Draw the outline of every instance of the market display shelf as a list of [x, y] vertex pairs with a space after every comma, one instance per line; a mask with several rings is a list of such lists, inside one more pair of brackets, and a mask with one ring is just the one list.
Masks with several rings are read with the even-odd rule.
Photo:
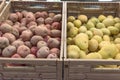
[[[3, 80], [62, 80], [62, 66], [63, 50], [63, 19], [64, 21], [63, 16], [64, 16], [63, 11], [63, 3], [61, 2], [47, 2], [41, 1], [43, 2], [37, 1], [10, 1], [5, 7], [2, 12], [0, 16], [0, 21], [4, 21], [4, 20], [8, 19], [9, 14], [12, 12], [20, 11], [25, 10], [33, 12], [40, 11], [44, 11], [57, 13], [62, 14], [62, 24], [61, 22], [62, 27], [61, 38], [60, 53], [60, 57], [57, 59], [42, 59], [38, 58], [34, 59], [27, 59], [11, 58], [13, 59], [9, 58], [0, 58], [0, 79]], [[27, 66], [6, 66], [6, 64], [11, 64], [9, 63], [16, 64], [20, 64], [29, 65]]]
[[65, 40], [64, 45], [64, 80], [120, 80], [120, 69], [118, 68], [95, 68], [95, 66], [100, 65], [120, 65], [120, 61], [118, 60], [113, 60], [97, 59], [71, 59], [67, 58], [67, 20], [68, 16], [74, 16], [76, 17], [81, 14], [87, 15], [88, 17], [89, 18], [93, 16], [99, 17], [98, 16], [101, 14], [106, 15], [104, 16], [110, 15], [120, 17], [120, 4], [117, 2], [66, 2], [65, 5], [65, 14], [66, 12], [65, 19], [65, 28], [64, 32], [65, 32], [64, 42]]

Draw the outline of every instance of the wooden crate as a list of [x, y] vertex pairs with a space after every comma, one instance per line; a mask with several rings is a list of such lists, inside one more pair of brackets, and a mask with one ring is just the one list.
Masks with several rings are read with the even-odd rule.
[[1, 0], [0, 3], [0, 14], [1, 12], [5, 6], [6, 4], [6, 0]]
[[65, 18], [66, 22], [65, 20], [65, 32], [66, 36], [65, 34], [64, 38], [65, 36], [64, 41], [65, 41], [64, 46], [64, 80], [120, 80], [120, 69], [118, 68], [113, 69], [111, 68], [95, 68], [96, 65], [120, 65], [120, 61], [118, 60], [105, 60], [101, 59], [101, 60], [96, 59], [95, 61], [95, 59], [91, 60], [85, 59], [68, 59], [67, 56], [67, 52], [66, 48], [67, 44], [66, 45], [67, 32], [66, 34], [67, 31], [66, 25], [67, 23], [67, 17], [71, 15], [75, 16], [76, 17], [80, 14], [84, 14], [88, 16], [88, 17], [95, 16], [97, 17], [98, 15], [103, 14], [107, 16], [107, 15], [111, 15], [120, 17], [120, 4], [117, 2], [66, 2], [65, 5], [66, 6], [65, 9], [66, 13]]
[[[14, 58], [16, 59], [6, 58], [0, 58], [0, 80], [62, 80], [62, 64], [63, 48], [63, 14], [62, 17], [62, 28], [61, 37], [60, 54], [60, 58], [58, 59], [42, 59], [38, 58], [34, 59], [18, 59]], [[61, 13], [62, 15], [63, 11], [63, 3], [61, 2], [48, 2], [32, 1], [10, 1], [3, 10], [0, 16], [0, 21], [2, 21], [6, 20], [11, 12], [13, 12], [25, 10], [34, 12], [39, 11], [46, 11], [50, 12]], [[6, 67], [5, 63], [9, 64], [8, 63], [20, 64], [24, 64], [29, 65], [27, 66], [21, 66], [17, 67], [17, 66]], [[28, 66], [30, 65], [32, 65], [32, 66]]]

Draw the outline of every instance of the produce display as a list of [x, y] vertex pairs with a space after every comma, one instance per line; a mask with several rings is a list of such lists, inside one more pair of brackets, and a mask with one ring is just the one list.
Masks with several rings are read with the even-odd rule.
[[100, 15], [97, 17], [92, 17], [88, 18], [88, 16], [84, 15], [78, 15], [78, 17], [70, 16], [68, 16], [67, 23], [67, 58], [78, 59], [102, 59], [111, 60], [115, 59], [120, 60], [120, 18], [118, 17], [114, 17], [111, 15], [106, 16], [104, 15]]
[[11, 12], [8, 18], [8, 20], [2, 21], [0, 24], [0, 57], [15, 58], [46, 58], [53, 59], [58, 58], [60, 57], [60, 53], [61, 35], [61, 24], [62, 16], [61, 14], [49, 13], [45, 11], [37, 12], [36, 13], [30, 12], [24, 10], [24, 11], [12, 13]]

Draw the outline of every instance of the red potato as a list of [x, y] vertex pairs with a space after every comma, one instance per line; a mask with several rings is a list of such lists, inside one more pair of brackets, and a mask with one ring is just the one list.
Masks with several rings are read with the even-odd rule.
[[48, 17], [48, 13], [46, 11], [42, 11], [44, 12], [41, 12], [41, 17], [45, 18], [44, 19]]
[[36, 58], [36, 56], [32, 54], [28, 54], [25, 58]]
[[23, 17], [27, 17], [26, 16], [28, 12], [25, 10], [24, 10], [20, 13], [22, 13]]
[[16, 39], [16, 38], [13, 34], [9, 33], [6, 33], [2, 35], [4, 36], [2, 37], [6, 37], [9, 41], [11, 43], [15, 41]]
[[31, 48], [32, 46], [31, 42], [29, 41], [25, 41], [24, 43], [27, 47]]
[[21, 25], [20, 22], [15, 22], [14, 26], [15, 25], [21, 26], [19, 25]]
[[17, 38], [19, 38], [19, 34], [20, 34], [18, 30], [14, 28], [13, 29], [11, 33]]
[[[6, 64], [7, 67], [14, 66], [22, 66], [22, 64], [17, 64], [11, 63], [13, 64]], [[16, 54], [12, 55], [11, 59], [12, 58], [22, 58], [19, 54], [15, 53]]]
[[8, 19], [12, 21], [13, 22], [17, 22], [18, 20], [18, 15], [17, 17], [16, 13], [12, 13], [10, 14]]
[[26, 26], [27, 23], [27, 19], [26, 18], [22, 18], [21, 21], [21, 25], [19, 26]]
[[50, 38], [50, 40], [49, 38], [47, 42], [50, 49], [51, 48], [59, 48], [60, 46], [60, 41], [58, 41], [58, 40], [54, 38]]
[[36, 54], [38, 50], [38, 48], [34, 46], [31, 48], [31, 54], [32, 54], [36, 56]]
[[18, 17], [18, 21], [19, 21], [23, 18], [23, 14], [20, 12], [16, 12], [16, 14]]
[[51, 35], [53, 37], [61, 37], [61, 31], [59, 30], [51, 30], [50, 36]]
[[44, 41], [47, 42], [49, 38], [52, 38], [50, 36], [46, 36], [45, 38], [44, 36]]
[[49, 17], [45, 19], [45, 24], [52, 24], [53, 23], [53, 19], [50, 17]]
[[61, 24], [58, 22], [53, 22], [51, 26], [51, 29], [55, 29], [60, 30], [61, 28]]
[[20, 28], [19, 25], [13, 25], [12, 27], [18, 30], [18, 32]]
[[54, 48], [50, 49], [50, 51], [51, 55], [53, 53], [57, 54], [57, 56], [60, 56], [60, 50], [57, 48]]
[[47, 28], [45, 27], [43, 27], [39, 26], [35, 28], [35, 34], [43, 37], [47, 36], [49, 33]]
[[52, 53], [48, 55], [47, 58], [48, 59], [54, 59], [58, 58], [57, 54], [53, 53]]
[[48, 47], [44, 46], [45, 47], [41, 47], [37, 52], [37, 57], [40, 58], [46, 58], [50, 53], [50, 51]]
[[19, 54], [15, 53], [16, 54], [12, 55], [11, 59], [12, 58], [22, 58]]
[[38, 26], [35, 25], [33, 25], [28, 28], [28, 29], [32, 31], [33, 34], [35, 34], [35, 28]]
[[23, 26], [21, 27], [19, 27], [19, 33], [21, 33], [26, 30], [27, 30], [27, 27]]
[[29, 54], [30, 54], [30, 50], [29, 47], [25, 46], [26, 45], [22, 45], [18, 47], [17, 52], [20, 56], [24, 58]]
[[13, 42], [12, 45], [13, 46], [15, 46], [17, 48], [22, 45], [24, 45], [24, 42], [20, 40], [17, 40]]
[[39, 41], [37, 44], [37, 48], [39, 49], [44, 46], [47, 46], [47, 43], [44, 41]]
[[27, 26], [28, 28], [33, 25], [37, 26], [37, 23], [33, 21], [32, 21], [28, 23]]
[[46, 28], [50, 30], [51, 29], [51, 25], [49, 24], [44, 25], [46, 26]]
[[13, 22], [10, 20], [5, 20], [5, 24], [6, 23], [10, 25], [13, 26]]
[[9, 45], [9, 46], [3, 49], [2, 54], [3, 57], [11, 57], [15, 52], [16, 54], [16, 47]]
[[38, 36], [36, 35], [32, 37], [30, 41], [33, 46], [37, 45], [38, 42], [43, 40], [43, 37], [42, 36]]
[[38, 25], [43, 24], [44, 24], [44, 20], [45, 22], [44, 18], [41, 17], [36, 20], [36, 21]]
[[60, 37], [59, 37], [54, 38], [57, 39], [60, 43], [61, 39]]
[[2, 49], [8, 46], [9, 44], [9, 40], [5, 37], [0, 37], [0, 49]]
[[27, 29], [28, 30], [25, 30], [21, 33], [20, 38], [22, 38], [23, 41], [27, 41], [30, 40], [33, 35], [32, 31], [31, 31]]
[[34, 14], [32, 12], [28, 12], [25, 18], [26, 18], [27, 22], [28, 23], [32, 21], [35, 21], [36, 20]]
[[6, 23], [3, 23], [0, 27], [0, 31], [2, 31], [2, 33], [11, 32], [13, 31], [13, 27], [10, 25]]
[[54, 22], [60, 22], [62, 19], [62, 15], [60, 14], [58, 14], [54, 16], [53, 19]]
[[40, 17], [41, 16], [41, 12], [37, 12], [34, 14], [36, 19]]
[[49, 13], [49, 17], [53, 18], [55, 15], [55, 13]]

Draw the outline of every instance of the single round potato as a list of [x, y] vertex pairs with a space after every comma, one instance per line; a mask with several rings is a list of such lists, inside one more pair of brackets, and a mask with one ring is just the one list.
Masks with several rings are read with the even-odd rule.
[[35, 28], [35, 34], [43, 37], [47, 36], [48, 34], [49, 33], [47, 28], [45, 27], [44, 27], [39, 26]]
[[40, 58], [46, 58], [49, 54], [50, 52], [48, 47], [44, 46], [45, 47], [41, 47], [37, 52], [37, 57]]
[[44, 20], [45, 22], [44, 18], [41, 17], [36, 20], [36, 21], [38, 25], [43, 24], [44, 24]]
[[13, 34], [9, 33], [6, 33], [2, 35], [4, 36], [2, 37], [6, 37], [9, 41], [11, 43], [15, 41], [16, 39], [16, 38]]
[[8, 46], [9, 44], [9, 40], [5, 37], [0, 37], [0, 49], [2, 49]]
[[37, 44], [37, 48], [39, 49], [44, 46], [47, 46], [47, 43], [44, 41], [39, 41]]
[[51, 25], [50, 24], [46, 24], [45, 27], [50, 30], [51, 29]]
[[61, 37], [61, 31], [59, 30], [51, 30], [51, 33], [50, 33], [52, 37]]
[[27, 22], [28, 23], [32, 21], [35, 21], [36, 20], [34, 14], [32, 12], [28, 12], [25, 18], [26, 18]]
[[36, 57], [36, 54], [38, 50], [38, 48], [34, 46], [31, 48], [31, 54], [34, 54]]
[[51, 48], [59, 48], [60, 46], [60, 41], [58, 41], [58, 40], [54, 38], [50, 38], [50, 40], [49, 38], [47, 42], [50, 49]]
[[54, 22], [60, 22], [62, 19], [62, 15], [60, 14], [58, 14], [53, 17]]
[[45, 18], [44, 19], [48, 17], [48, 13], [46, 11], [42, 11], [44, 12], [41, 12], [41, 17]]
[[49, 17], [53, 18], [55, 15], [55, 13], [49, 13]]
[[31, 42], [29, 41], [25, 41], [24, 43], [27, 47], [31, 48], [32, 46]]
[[20, 12], [16, 12], [16, 14], [18, 17], [18, 21], [19, 21], [23, 18], [23, 14]]
[[9, 46], [3, 49], [2, 54], [3, 57], [11, 57], [15, 52], [16, 54], [16, 47], [14, 46], [9, 45]]
[[28, 30], [25, 30], [21, 33], [20, 38], [22, 38], [23, 41], [27, 41], [30, 40], [33, 35], [32, 31], [31, 31], [27, 29]]
[[2, 31], [4, 33], [8, 32], [12, 32], [13, 28], [12, 26], [6, 23], [3, 23], [0, 27], [0, 31]]
[[17, 22], [18, 20], [18, 15], [17, 17], [16, 13], [11, 13], [9, 16], [9, 20], [11, 20], [13, 22]]
[[17, 48], [22, 45], [24, 45], [24, 42], [20, 40], [17, 40], [13, 42], [12, 45], [13, 46], [15, 46]]
[[53, 19], [50, 17], [49, 17], [45, 19], [45, 24], [52, 24], [53, 23]]
[[35, 25], [33, 25], [28, 28], [28, 29], [32, 31], [33, 34], [35, 34], [35, 28], [38, 26]]
[[41, 12], [36, 12], [34, 15], [36, 19], [40, 17], [41, 16]]
[[30, 41], [33, 46], [37, 45], [38, 42], [43, 40], [43, 37], [42, 36], [38, 36], [36, 35], [32, 37]]
[[24, 58], [29, 54], [30, 54], [30, 50], [29, 47], [25, 46], [26, 45], [22, 45], [18, 47], [17, 52], [20, 56]]
[[61, 24], [58, 22], [53, 22], [51, 26], [51, 29], [56, 29], [60, 30], [61, 28]]
[[50, 51], [51, 55], [53, 53], [57, 54], [57, 56], [60, 56], [60, 50], [57, 48], [54, 48], [50, 49]]

